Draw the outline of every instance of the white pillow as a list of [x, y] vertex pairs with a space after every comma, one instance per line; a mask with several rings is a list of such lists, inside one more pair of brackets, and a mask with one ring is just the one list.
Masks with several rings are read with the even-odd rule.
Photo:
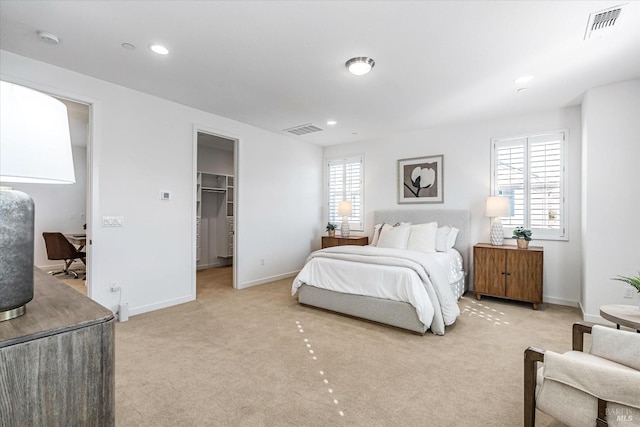
[[386, 223], [382, 228], [379, 239], [377, 243], [377, 247], [386, 248], [406, 249], [410, 233], [410, 225], [402, 225], [394, 227]]
[[386, 224], [382, 223], [374, 226], [374, 230], [372, 239], [371, 244], [372, 246], [376, 246], [378, 242], [381, 230], [381, 228]]
[[432, 222], [423, 224], [413, 225], [410, 228], [410, 234], [407, 245], [407, 249], [418, 251], [425, 253], [436, 253], [436, 248], [437, 222]]
[[459, 229], [447, 225], [437, 229], [436, 238], [436, 250], [440, 252], [446, 252], [450, 249], [454, 247], [459, 230]]

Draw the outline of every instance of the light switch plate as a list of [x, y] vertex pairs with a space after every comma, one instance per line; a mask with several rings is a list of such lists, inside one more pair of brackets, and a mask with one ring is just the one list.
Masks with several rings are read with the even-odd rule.
[[124, 225], [123, 222], [123, 217], [121, 216], [103, 216], [102, 219], [102, 226], [105, 227], [121, 227]]

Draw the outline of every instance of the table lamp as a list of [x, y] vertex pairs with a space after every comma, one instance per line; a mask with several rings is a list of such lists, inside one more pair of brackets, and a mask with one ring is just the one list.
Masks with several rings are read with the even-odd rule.
[[348, 221], [348, 217], [352, 214], [352, 201], [340, 201], [338, 205], [338, 214], [342, 216], [341, 233], [342, 237], [349, 237], [350, 230]]
[[[75, 183], [68, 117], [66, 106], [60, 101], [43, 93], [0, 80], [0, 182], [31, 183]], [[34, 201], [25, 193], [13, 190], [9, 187], [0, 187], [0, 321], [7, 320], [23, 315], [26, 311], [26, 304], [33, 299], [34, 283]]]
[[492, 245], [499, 246], [503, 245], [504, 235], [503, 227], [501, 221], [501, 217], [509, 216], [510, 210], [510, 206], [509, 199], [504, 196], [493, 196], [486, 199], [486, 217], [493, 217], [490, 232], [490, 240]]

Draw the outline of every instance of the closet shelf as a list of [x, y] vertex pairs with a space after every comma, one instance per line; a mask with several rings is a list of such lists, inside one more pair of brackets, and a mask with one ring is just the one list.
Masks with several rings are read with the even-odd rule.
[[202, 187], [201, 190], [201, 191], [206, 192], [225, 193], [226, 193], [226, 189], [224, 188], [203, 187]]

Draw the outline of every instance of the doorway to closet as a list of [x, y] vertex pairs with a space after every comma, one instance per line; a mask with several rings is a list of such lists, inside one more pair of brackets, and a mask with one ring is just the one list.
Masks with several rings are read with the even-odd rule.
[[197, 284], [207, 277], [215, 277], [222, 280], [230, 286], [236, 288], [234, 258], [235, 253], [236, 179], [235, 169], [237, 140], [213, 133], [198, 129], [196, 133], [196, 257]]

